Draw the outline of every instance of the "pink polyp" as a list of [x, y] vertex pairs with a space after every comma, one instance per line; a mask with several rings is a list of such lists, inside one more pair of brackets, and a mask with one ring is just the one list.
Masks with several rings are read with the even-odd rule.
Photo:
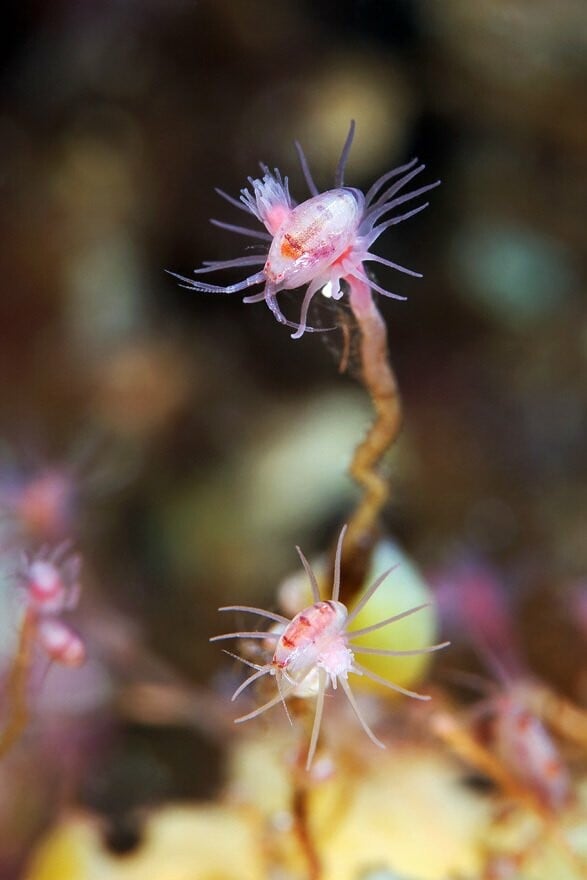
[[66, 555], [70, 549], [70, 542], [64, 541], [51, 550], [44, 548], [32, 560], [23, 555], [18, 576], [24, 590], [29, 608], [35, 615], [58, 615], [76, 606], [79, 595], [79, 579], [81, 564], [80, 558], [75, 555]]
[[241, 200], [248, 210], [265, 226], [273, 237], [294, 207], [289, 192], [287, 176], [284, 180], [277, 168], [272, 173], [266, 165], [261, 164], [263, 179], [248, 178], [252, 193], [246, 188], [241, 191]]
[[42, 620], [38, 626], [38, 638], [41, 645], [52, 660], [66, 666], [77, 667], [85, 661], [86, 655], [85, 647], [78, 635], [59, 619], [51, 617]]
[[310, 284], [319, 285], [328, 279], [331, 267], [353, 246], [356, 236], [356, 230], [361, 218], [362, 196], [354, 191], [346, 189], [335, 189], [323, 193], [306, 201], [294, 208], [277, 232], [270, 247], [265, 270], [268, 278], [277, 289], [292, 289]]
[[29, 568], [28, 591], [30, 604], [41, 611], [59, 612], [63, 607], [66, 596], [66, 589], [59, 571], [55, 565], [47, 561], [39, 560], [32, 563]]
[[[381, 176], [370, 188], [365, 197], [359, 190], [344, 186], [344, 175], [354, 136], [355, 124], [352, 120], [335, 173], [335, 188], [320, 193], [312, 177], [306, 157], [299, 143], [295, 145], [303, 174], [312, 197], [297, 205], [290, 195], [287, 177], [261, 163], [262, 178], [248, 177], [249, 187], [242, 189], [239, 201], [220, 189], [218, 194], [233, 206], [252, 215], [265, 225], [267, 232], [215, 220], [211, 222], [218, 227], [268, 243], [268, 252], [264, 257], [246, 256], [232, 260], [206, 262], [197, 274], [260, 264], [266, 258], [263, 272], [239, 283], [224, 286], [205, 284], [176, 275], [189, 288], [208, 293], [231, 293], [241, 291], [254, 284], [266, 282], [267, 286], [263, 293], [243, 298], [248, 303], [265, 300], [277, 321], [294, 329], [292, 338], [299, 339], [306, 332], [325, 332], [308, 326], [308, 314], [314, 295], [329, 282], [341, 297], [340, 281], [352, 277], [366, 281], [362, 267], [363, 262], [372, 261], [415, 277], [421, 277], [419, 273], [370, 254], [368, 248], [388, 228], [418, 213], [426, 204], [381, 223], [380, 219], [402, 204], [437, 186], [436, 182], [397, 196], [425, 167], [414, 160]], [[276, 301], [276, 295], [282, 290], [293, 290], [306, 287], [298, 324], [286, 319]], [[372, 283], [372, 289], [388, 297], [406, 299]]]
[[374, 594], [393, 569], [383, 572], [366, 591], [350, 616], [345, 605], [338, 600], [340, 586], [342, 549], [347, 527], [343, 526], [338, 539], [335, 556], [332, 595], [331, 600], [320, 600], [318, 583], [310, 565], [300, 548], [296, 548], [311, 584], [314, 602], [289, 620], [273, 613], [249, 606], [225, 606], [222, 610], [247, 611], [265, 616], [284, 626], [279, 632], [240, 632], [213, 637], [211, 641], [233, 637], [277, 638], [271, 661], [262, 666], [237, 658], [255, 670], [235, 691], [233, 699], [237, 698], [244, 690], [267, 674], [274, 675], [279, 694], [253, 711], [236, 719], [237, 723], [251, 720], [281, 702], [291, 723], [285, 699], [295, 694], [301, 698], [316, 695], [316, 706], [306, 765], [309, 770], [316, 753], [322, 721], [326, 688], [330, 685], [334, 691], [339, 683], [345, 693], [361, 725], [374, 744], [383, 748], [384, 744], [376, 737], [364, 718], [347, 681], [348, 674], [361, 675], [396, 692], [426, 702], [430, 697], [397, 685], [361, 666], [355, 659], [355, 653], [397, 657], [431, 653], [448, 646], [448, 642], [407, 650], [390, 650], [357, 646], [352, 643], [355, 638], [386, 626], [426, 607], [428, 603], [409, 609], [361, 630], [349, 631], [349, 625]]
[[274, 235], [289, 215], [290, 209], [283, 205], [276, 205], [266, 212], [264, 219], [264, 223], [271, 234]]

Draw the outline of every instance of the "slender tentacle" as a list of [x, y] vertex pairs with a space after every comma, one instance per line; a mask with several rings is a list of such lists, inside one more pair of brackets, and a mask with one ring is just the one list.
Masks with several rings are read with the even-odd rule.
[[338, 601], [339, 599], [341, 578], [341, 566], [342, 548], [344, 539], [348, 526], [345, 524], [341, 530], [338, 541], [336, 550], [334, 567], [333, 588], [331, 597], [332, 601]]
[[307, 316], [310, 304], [313, 297], [318, 290], [323, 284], [321, 280], [320, 281], [314, 280], [307, 288], [302, 304], [300, 316], [300, 321], [295, 331], [291, 336], [292, 339], [297, 339], [301, 337], [307, 328]]
[[364, 594], [347, 618], [346, 625], [347, 627], [357, 616], [363, 608], [370, 600], [377, 590], [390, 574], [392, 572], [398, 567], [398, 563], [384, 572], [378, 577]]
[[424, 210], [429, 206], [429, 201], [403, 214], [392, 218], [375, 226], [366, 218], [360, 228], [360, 233], [365, 235], [366, 245], [368, 248], [378, 239], [381, 234], [389, 228], [402, 222], [409, 219]]
[[224, 653], [251, 668], [258, 670], [265, 668], [266, 664], [263, 665], [257, 664], [230, 651], [226, 649], [222, 649]]
[[254, 230], [236, 225], [231, 224], [221, 221], [215, 219], [211, 219], [210, 222], [217, 227], [240, 234], [246, 235], [254, 238], [258, 238], [267, 241], [271, 241], [272, 237], [269, 233], [258, 230]]
[[196, 274], [217, 271], [234, 268], [239, 268], [254, 265], [264, 264], [266, 260], [266, 255], [248, 255], [233, 259], [222, 261], [205, 261], [202, 267], [192, 271]]
[[405, 301], [407, 298], [389, 291], [377, 284], [372, 279], [368, 278], [360, 271], [350, 272], [351, 276], [364, 283], [374, 290], [387, 297]]
[[303, 566], [309, 579], [311, 585], [313, 597], [315, 602], [320, 602], [320, 592], [317, 580], [308, 560], [303, 553], [300, 547], [296, 545], [296, 550], [301, 560]]
[[183, 286], [203, 292], [228, 294], [240, 291], [256, 284], [263, 283], [265, 280], [264, 272], [260, 272], [247, 278], [242, 281], [232, 285], [224, 286], [214, 285], [201, 282], [194, 280], [170, 271], [166, 269], [167, 273], [180, 280], [186, 282]]
[[411, 656], [432, 653], [448, 647], [451, 643], [448, 641], [420, 648], [401, 650], [393, 650], [355, 646], [353, 645], [352, 650], [354, 654], [363, 654], [379, 656], [390, 656], [394, 657]]
[[424, 170], [426, 166], [422, 164], [412, 170], [401, 179], [391, 186], [379, 194], [379, 196], [372, 203], [371, 208], [375, 208], [384, 203], [390, 201], [394, 195], [406, 186], [410, 181]]
[[272, 667], [269, 665], [262, 669], [257, 671], [250, 676], [236, 689], [231, 698], [231, 701], [235, 701], [242, 692], [254, 682], [263, 676], [269, 673]]
[[282, 702], [289, 696], [290, 696], [295, 688], [293, 687], [289, 687], [291, 688], [285, 689], [276, 696], [253, 711], [245, 715], [235, 719], [235, 723], [243, 723], [256, 717], [278, 704]]
[[237, 632], [229, 633], [216, 636], [210, 638], [209, 641], [212, 642], [234, 638], [259, 638], [263, 639], [268, 638], [278, 639], [281, 634], [269, 631], [242, 631]]
[[[286, 319], [277, 302], [276, 295], [277, 291], [266, 288], [262, 296], [255, 295], [255, 297], [247, 297], [242, 300], [245, 302], [255, 302], [264, 299], [277, 321], [297, 331], [300, 325]], [[316, 328], [305, 326], [305, 332], [312, 333], [318, 333], [331, 332], [336, 327], [322, 328]]]
[[266, 299], [266, 295], [265, 290], [263, 290], [255, 294], [248, 295], [242, 298], [243, 303], [254, 303], [262, 301]]
[[319, 191], [312, 177], [306, 157], [300, 143], [296, 140], [294, 144], [305, 180], [309, 190], [312, 196], [316, 196], [319, 195]]
[[[283, 690], [280, 676], [276, 674], [276, 684], [281, 700], [284, 710], [290, 726], [293, 726], [293, 721], [286, 703], [285, 695]], [[286, 680], [291, 681], [288, 676]]]
[[[278, 322], [287, 325], [288, 323], [276, 299], [276, 291], [270, 289], [266, 289], [265, 294], [265, 300], [269, 308]], [[297, 325], [291, 325], [294, 326], [297, 328]]]
[[335, 189], [344, 186], [344, 174], [351, 148], [355, 130], [355, 121], [351, 120], [348, 134], [347, 135], [335, 173]]
[[427, 701], [431, 699], [430, 695], [426, 695], [401, 687], [401, 686], [391, 682], [354, 661], [351, 671], [365, 676], [375, 682], [404, 695], [423, 701]]
[[374, 223], [381, 217], [398, 206], [419, 196], [435, 188], [440, 185], [440, 181], [435, 182], [421, 187], [402, 196], [399, 196], [383, 203], [380, 206], [371, 208], [366, 214], [364, 218]]
[[323, 712], [325, 692], [328, 679], [327, 672], [323, 669], [319, 669], [318, 674], [319, 682], [315, 713], [307, 759], [306, 764], [306, 770], [310, 769], [315, 753], [317, 745], [321, 724]]
[[347, 680], [341, 677], [340, 682], [342, 688], [359, 722], [371, 741], [377, 746], [381, 748], [385, 748], [385, 746], [375, 735], [364, 718], [361, 712]]
[[241, 210], [250, 215], [250, 211], [248, 207], [241, 201], [231, 196], [220, 188], [215, 188], [215, 192], [235, 207]]
[[365, 195], [365, 205], [369, 206], [383, 185], [393, 178], [410, 170], [418, 163], [418, 158], [416, 157], [408, 163], [402, 166], [400, 166], [384, 174], [374, 182]]
[[224, 606], [217, 609], [220, 611], [236, 611], [251, 612], [286, 625], [290, 623], [290, 620], [282, 615], [252, 606], [236, 605], [229, 606]]
[[423, 278], [422, 274], [402, 266], [377, 255], [368, 252], [363, 258], [363, 262], [375, 262], [382, 265], [396, 270], [416, 278]]
[[[430, 603], [425, 603], [385, 619], [374, 624], [361, 629], [352, 631], [347, 633], [349, 640], [351, 640], [359, 636], [365, 635], [376, 630], [402, 619], [423, 609], [430, 606]], [[349, 620], [354, 619], [356, 609], [355, 608], [347, 620], [347, 627]]]

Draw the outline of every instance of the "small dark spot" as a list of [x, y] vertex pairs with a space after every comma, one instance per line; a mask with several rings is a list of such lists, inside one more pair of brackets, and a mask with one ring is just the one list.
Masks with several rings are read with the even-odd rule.
[[126, 856], [131, 854], [140, 846], [142, 839], [142, 829], [141, 824], [137, 816], [132, 814], [125, 815], [110, 819], [104, 831], [103, 839], [105, 848], [111, 853], [118, 856]]
[[465, 787], [479, 794], [492, 794], [496, 789], [495, 783], [488, 777], [479, 773], [471, 773], [461, 777], [461, 784]]

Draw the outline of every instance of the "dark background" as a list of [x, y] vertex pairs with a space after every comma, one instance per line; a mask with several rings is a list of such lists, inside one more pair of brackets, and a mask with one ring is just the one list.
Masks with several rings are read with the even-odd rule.
[[[424, 273], [423, 281], [391, 273], [385, 278], [408, 302], [380, 301], [406, 408], [405, 432], [391, 460], [395, 492], [385, 522], [420, 565], [430, 571], [473, 557], [498, 571], [515, 605], [526, 662], [575, 699], [585, 685], [577, 666], [581, 623], [573, 602], [584, 595], [587, 549], [585, 223], [587, 121], [585, 115], [587, 9], [581, 0], [444, 0], [313, 2], [141, 0], [16, 3], [4, 13], [0, 111], [0, 261], [0, 420], [3, 478], [26, 480], [50, 466], [72, 481], [67, 531], [85, 556], [85, 592], [77, 623], [91, 654], [89, 671], [53, 680], [28, 746], [33, 754], [7, 765], [12, 792], [30, 777], [39, 789], [0, 856], [8, 867], [17, 863], [27, 845], [66, 803], [82, 802], [106, 815], [109, 844], [122, 849], [134, 843], [136, 808], [165, 799], [210, 794], [221, 777], [219, 754], [202, 732], [180, 722], [158, 726], [124, 704], [124, 687], [152, 677], [218, 687], [223, 662], [206, 641], [219, 628], [215, 608], [224, 601], [272, 603], [276, 584], [296, 565], [293, 545], [322, 550], [352, 505], [354, 490], [343, 474], [370, 412], [355, 380], [337, 373], [342, 347], [338, 332], [294, 342], [263, 305], [242, 305], [241, 297], [199, 294], [179, 288], [165, 269], [188, 274], [204, 260], [237, 257], [247, 242], [208, 224], [209, 216], [235, 222], [244, 219], [214, 194], [215, 185], [236, 196], [261, 159], [289, 175], [293, 196], [307, 197], [292, 145], [301, 140], [320, 188], [328, 189], [351, 117], [358, 125], [346, 181], [365, 190], [379, 175], [417, 155], [427, 164], [426, 180], [443, 179], [427, 211], [383, 236], [378, 252]], [[323, 327], [337, 322], [337, 312], [324, 302], [310, 316]], [[69, 756], [67, 771], [42, 757], [56, 744]], [[299, 295], [286, 294], [282, 306], [295, 318]], [[85, 694], [85, 706], [73, 708], [76, 687]]]

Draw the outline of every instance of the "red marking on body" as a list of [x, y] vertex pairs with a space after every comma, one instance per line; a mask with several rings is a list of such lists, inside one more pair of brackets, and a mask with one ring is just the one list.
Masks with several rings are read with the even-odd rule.
[[547, 761], [544, 766], [544, 772], [547, 779], [552, 780], [558, 777], [562, 772], [562, 763], [558, 760], [553, 758]]
[[287, 258], [296, 259], [306, 252], [312, 250], [312, 242], [319, 234], [322, 224], [321, 220], [317, 220], [300, 230], [296, 237], [290, 233], [285, 233], [280, 247], [281, 255]]
[[531, 725], [532, 721], [532, 717], [528, 714], [524, 713], [516, 719], [516, 726], [518, 733], [522, 734], [526, 733]]
[[281, 637], [281, 644], [287, 648], [301, 648], [314, 642], [321, 637], [331, 624], [335, 611], [324, 601], [311, 606], [292, 620]]
[[289, 234], [285, 234], [280, 249], [281, 255], [287, 258], [294, 259], [300, 256], [303, 251], [302, 247], [294, 237]]
[[332, 265], [335, 266], [341, 265], [344, 260], [348, 258], [352, 250], [352, 245], [349, 245], [337, 258]]

